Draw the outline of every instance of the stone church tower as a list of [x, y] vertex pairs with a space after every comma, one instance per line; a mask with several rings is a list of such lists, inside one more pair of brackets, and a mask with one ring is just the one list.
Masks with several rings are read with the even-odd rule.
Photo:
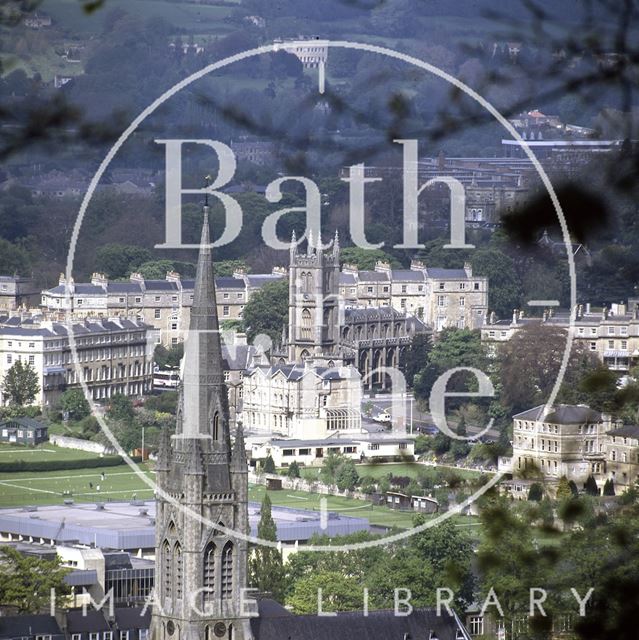
[[[289, 362], [299, 362], [308, 358], [332, 360], [336, 365], [339, 357], [339, 344], [341, 320], [343, 312], [339, 302], [339, 240], [336, 232], [331, 251], [326, 253], [314, 243], [314, 236], [310, 232], [306, 254], [298, 251], [295, 234], [293, 233], [290, 251], [289, 280], [289, 316], [287, 344]], [[321, 245], [320, 237], [317, 244]]]
[[[156, 469], [158, 487], [166, 496], [157, 495], [156, 532], [156, 566], [155, 603], [151, 627], [151, 640], [250, 640], [249, 619], [241, 611], [242, 590], [247, 586], [247, 542], [233, 537], [233, 531], [248, 533], [248, 479], [243, 435], [239, 429], [231, 447], [228, 400], [224, 379], [208, 221], [208, 207], [205, 208], [189, 334], [185, 346], [184, 373], [179, 392], [176, 432], [172, 437], [165, 429], [162, 436]], [[168, 496], [178, 503], [173, 505]], [[226, 530], [218, 529], [211, 522]]]

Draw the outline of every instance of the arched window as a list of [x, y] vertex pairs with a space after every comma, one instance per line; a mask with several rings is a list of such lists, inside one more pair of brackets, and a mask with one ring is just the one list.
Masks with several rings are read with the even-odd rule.
[[308, 340], [311, 336], [312, 322], [312, 318], [311, 313], [309, 309], [303, 309], [301, 314], [302, 322], [302, 337]]
[[173, 559], [175, 575], [174, 579], [175, 591], [175, 595], [176, 599], [181, 599], [183, 592], [183, 558], [180, 543], [175, 543], [174, 550]]
[[167, 531], [167, 535], [170, 536], [175, 536], [176, 534], [176, 527], [173, 521], [171, 521], [168, 526]]
[[170, 598], [171, 594], [171, 553], [169, 541], [165, 540], [162, 546], [163, 583], [162, 587], [164, 598]]
[[207, 546], [204, 553], [203, 572], [203, 587], [209, 591], [204, 591], [203, 594], [204, 604], [212, 601], [214, 597], [215, 579], [215, 557], [216, 547], [214, 543], [210, 542]]
[[221, 599], [227, 599], [232, 597], [233, 575], [233, 545], [231, 542], [227, 542], [222, 551], [221, 566]]
[[213, 419], [213, 440], [216, 441], [219, 439], [219, 413], [215, 412]]

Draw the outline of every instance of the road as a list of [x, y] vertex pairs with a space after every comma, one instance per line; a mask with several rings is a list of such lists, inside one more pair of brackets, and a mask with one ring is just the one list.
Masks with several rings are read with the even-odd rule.
[[[418, 408], [412, 393], [406, 393], [406, 409], [407, 430], [410, 434], [411, 416], [411, 404], [412, 406], [412, 423], [413, 429], [426, 432], [436, 433], [438, 430], [433, 421], [431, 414]], [[391, 394], [378, 394], [371, 398], [370, 396], [364, 396], [362, 402], [362, 412], [370, 401], [373, 405], [372, 417], [390, 408], [394, 398]], [[486, 427], [466, 425], [467, 435], [473, 435], [479, 433]], [[498, 439], [499, 433], [496, 429], [491, 429], [484, 436], [491, 439]], [[449, 420], [449, 424], [453, 431], [455, 423]]]

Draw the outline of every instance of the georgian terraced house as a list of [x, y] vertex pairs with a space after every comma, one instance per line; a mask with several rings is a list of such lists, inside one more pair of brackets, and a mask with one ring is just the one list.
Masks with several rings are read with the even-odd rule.
[[[71, 311], [75, 318], [120, 316], [137, 317], [159, 330], [156, 340], [168, 347], [182, 341], [188, 328], [193, 297], [194, 280], [181, 278], [178, 273], [168, 272], [165, 280], [149, 280], [136, 273], [131, 274], [129, 282], [111, 282], [102, 274], [94, 273], [89, 283], [66, 282], [65, 276], [61, 274], [58, 286], [42, 292], [42, 307], [50, 313]], [[218, 313], [221, 321], [240, 319], [245, 305], [251, 295], [265, 284], [278, 280], [286, 275], [286, 270], [275, 268], [272, 274], [247, 274], [240, 269], [231, 277], [217, 277], [216, 284], [218, 295]]]
[[[123, 318], [88, 320], [72, 325], [79, 361], [85, 380], [94, 399], [105, 399], [117, 394], [136, 396], [150, 391], [152, 383], [153, 353], [153, 328], [141, 321]], [[49, 321], [36, 322], [30, 321], [22, 322], [20, 316], [0, 317], [0, 383], [16, 361], [20, 360], [31, 365], [35, 369], [39, 383], [39, 390], [35, 402], [44, 407], [54, 404], [60, 394], [68, 388], [79, 387], [77, 372], [73, 364], [68, 331], [65, 325]], [[0, 387], [0, 405], [7, 402]]]
[[[574, 324], [574, 337], [577, 344], [583, 344], [587, 350], [593, 353], [611, 370], [626, 374], [639, 360], [639, 309], [637, 300], [631, 299], [627, 304], [619, 303], [597, 311], [592, 310], [590, 304], [578, 306]], [[496, 320], [492, 313], [481, 330], [482, 342], [495, 346], [511, 339], [517, 331], [528, 325], [542, 323], [548, 326], [556, 326], [568, 331], [570, 327], [570, 320], [568, 311], [555, 311], [549, 309], [544, 312], [543, 317], [525, 317], [521, 311], [514, 311], [511, 320]]]

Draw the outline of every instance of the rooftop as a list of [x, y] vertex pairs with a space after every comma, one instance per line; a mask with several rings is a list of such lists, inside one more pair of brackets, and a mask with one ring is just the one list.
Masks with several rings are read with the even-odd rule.
[[[155, 502], [150, 500], [131, 503], [117, 502], [106, 503], [102, 508], [93, 503], [43, 506], [0, 509], [0, 532], [55, 540], [59, 543], [73, 541], [106, 549], [136, 550], [142, 548], [153, 548], [155, 544]], [[307, 540], [316, 534], [324, 533], [331, 536], [348, 534], [369, 529], [369, 521], [365, 518], [359, 518], [331, 513], [326, 530], [320, 529], [320, 512], [308, 510], [274, 506], [271, 511], [277, 527], [278, 539], [284, 542], [293, 542], [297, 540]], [[260, 516], [260, 504], [250, 502], [249, 507], [249, 519], [252, 535], [257, 535], [257, 527]]]
[[543, 404], [536, 407], [520, 413], [513, 416], [514, 419], [537, 421], [554, 424], [573, 424], [601, 422], [601, 414], [585, 405], [567, 405], [561, 404], [551, 408], [548, 414], [544, 415], [546, 405]]

